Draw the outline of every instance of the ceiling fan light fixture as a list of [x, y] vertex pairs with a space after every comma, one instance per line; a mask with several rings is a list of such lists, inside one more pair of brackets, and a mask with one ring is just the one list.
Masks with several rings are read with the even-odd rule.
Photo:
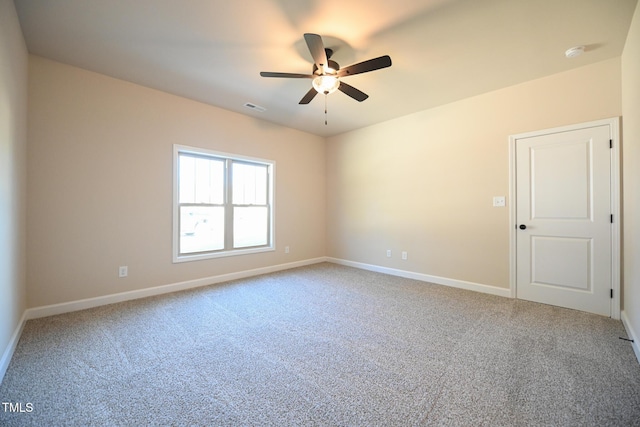
[[325, 94], [329, 94], [334, 92], [340, 87], [340, 82], [337, 76], [327, 75], [322, 75], [314, 78], [312, 84], [315, 90], [319, 93]]

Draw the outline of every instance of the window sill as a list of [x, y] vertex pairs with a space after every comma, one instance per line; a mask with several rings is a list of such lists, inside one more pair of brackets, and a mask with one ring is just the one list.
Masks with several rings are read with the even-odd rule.
[[252, 254], [266, 252], [275, 251], [275, 246], [268, 247], [253, 248], [243, 249], [239, 249], [230, 251], [211, 253], [198, 254], [190, 255], [184, 255], [178, 256], [174, 253], [173, 259], [173, 263], [179, 263], [195, 261], [228, 257], [232, 256], [236, 256]]

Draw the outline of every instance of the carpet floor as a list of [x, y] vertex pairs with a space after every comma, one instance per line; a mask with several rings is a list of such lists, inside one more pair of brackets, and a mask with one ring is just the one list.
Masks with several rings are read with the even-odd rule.
[[[0, 389], [0, 425], [5, 426], [416, 426], [627, 426], [640, 425], [640, 367], [629, 344], [618, 337], [626, 337], [622, 323], [608, 318], [550, 306], [445, 287], [326, 263], [201, 288], [28, 321]], [[9, 411], [4, 403], [21, 403], [22, 412]]]

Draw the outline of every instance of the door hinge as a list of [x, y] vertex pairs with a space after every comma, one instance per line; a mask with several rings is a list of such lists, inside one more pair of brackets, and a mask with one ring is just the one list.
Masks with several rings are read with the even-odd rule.
[[611, 214], [610, 217], [610, 222], [613, 223], [614, 221], [613, 214]]
[[613, 141], [614, 140], [610, 139], [610, 149], [614, 148], [613, 147]]
[[613, 299], [613, 289], [610, 289], [610, 298]]

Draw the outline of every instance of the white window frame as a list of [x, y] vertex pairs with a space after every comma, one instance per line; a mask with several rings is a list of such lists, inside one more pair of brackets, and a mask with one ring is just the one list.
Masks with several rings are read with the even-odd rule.
[[[174, 144], [173, 149], [173, 242], [172, 247], [174, 263], [186, 262], [200, 260], [275, 251], [275, 161], [229, 153], [182, 145]], [[268, 243], [263, 246], [236, 249], [230, 248], [216, 251], [202, 252], [191, 254], [180, 254], [180, 229], [179, 176], [179, 162], [180, 154], [187, 154], [246, 163], [253, 163], [267, 166], [269, 171], [267, 203], [269, 207]], [[225, 223], [226, 233], [233, 229], [233, 223]], [[231, 183], [225, 182], [225, 191], [231, 191], [228, 187]], [[232, 204], [229, 199], [227, 203]]]

